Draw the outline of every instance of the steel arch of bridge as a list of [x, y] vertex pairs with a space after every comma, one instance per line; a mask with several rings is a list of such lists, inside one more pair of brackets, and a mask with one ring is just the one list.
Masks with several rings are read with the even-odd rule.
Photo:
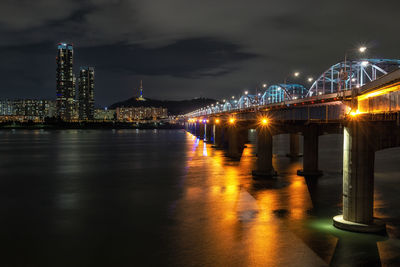
[[308, 91], [306, 97], [330, 93], [334, 93], [350, 89], [355, 87], [358, 88], [399, 67], [400, 65], [400, 60], [388, 59], [362, 59], [358, 60], [351, 60], [344, 62], [340, 62], [333, 65], [319, 76], [314, 82]]
[[305, 97], [308, 91], [303, 85], [297, 84], [276, 84], [268, 87], [268, 88], [264, 93], [261, 98], [261, 105], [265, 105], [269, 104], [282, 102], [286, 100], [298, 99], [303, 98]]

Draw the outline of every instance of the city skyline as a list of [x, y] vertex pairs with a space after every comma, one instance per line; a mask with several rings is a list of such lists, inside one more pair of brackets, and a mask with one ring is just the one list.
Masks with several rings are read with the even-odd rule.
[[[396, 31], [396, 10], [389, 5], [376, 5], [373, 1], [353, 2], [340, 1], [328, 4], [312, 1], [306, 3], [272, 3], [260, 2], [256, 6], [238, 2], [206, 4], [208, 3], [183, 4], [178, 1], [169, 1], [168, 6], [160, 1], [150, 4], [137, 1], [87, 1], [78, 3], [74, 1], [43, 1], [22, 5], [12, 2], [4, 2], [0, 4], [3, 15], [0, 20], [2, 37], [0, 59], [1, 77], [4, 83], [0, 94], [0, 98], [43, 98], [50, 99], [54, 96], [53, 69], [54, 58], [53, 49], [59, 40], [72, 43], [77, 48], [75, 63], [79, 66], [92, 62], [97, 72], [96, 94], [95, 99], [102, 107], [130, 97], [139, 80], [146, 79], [146, 95], [151, 98], [168, 99], [185, 99], [203, 96], [220, 98], [232, 91], [239, 93], [246, 89], [251, 91], [262, 82], [275, 83], [282, 81], [289, 71], [297, 70], [316, 77], [331, 65], [342, 60], [347, 49], [362, 44], [368, 46], [368, 58], [400, 58], [393, 44], [399, 39], [391, 33]], [[363, 10], [375, 9], [374, 20], [364, 16]], [[8, 15], [16, 13], [25, 14], [23, 19]], [[38, 10], [35, 15], [28, 10]], [[369, 31], [377, 27], [380, 31]], [[380, 28], [380, 21], [386, 26]]]

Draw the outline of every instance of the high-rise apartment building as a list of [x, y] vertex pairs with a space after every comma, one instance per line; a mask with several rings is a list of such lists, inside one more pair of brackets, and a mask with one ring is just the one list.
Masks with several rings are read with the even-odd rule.
[[79, 93], [79, 120], [94, 120], [94, 68], [90, 67], [81, 67], [78, 81]]
[[57, 66], [56, 79], [56, 90], [57, 116], [64, 120], [72, 120], [74, 111], [75, 89], [75, 78], [73, 72], [73, 44], [59, 43], [58, 46], [58, 53], [56, 59]]

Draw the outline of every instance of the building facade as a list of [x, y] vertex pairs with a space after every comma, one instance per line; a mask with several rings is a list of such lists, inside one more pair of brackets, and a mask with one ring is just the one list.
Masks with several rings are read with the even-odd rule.
[[13, 120], [17, 118], [17, 120], [24, 121], [32, 120], [35, 121], [43, 121], [47, 117], [56, 117], [56, 101], [52, 100], [23, 99], [19, 99], [17, 100], [0, 100], [0, 116], [7, 117], [6, 120]]
[[79, 120], [94, 120], [94, 68], [90, 67], [81, 67], [78, 81], [79, 95]]
[[95, 109], [94, 114], [94, 119], [100, 121], [111, 121], [115, 120], [115, 116], [116, 110], [110, 109], [104, 108], [106, 109]]
[[6, 99], [7, 100], [0, 100], [0, 116], [9, 116], [14, 115], [14, 101]]
[[163, 118], [167, 118], [168, 114], [168, 112], [166, 108], [158, 107], [160, 108], [152, 107], [120, 107], [116, 109], [116, 117], [118, 121], [129, 121], [150, 120], [155, 120]]
[[73, 119], [74, 108], [75, 94], [75, 77], [73, 73], [73, 44], [59, 43], [58, 46], [58, 53], [56, 59], [57, 66], [56, 77], [56, 94], [57, 112], [57, 116], [62, 119], [67, 121]]

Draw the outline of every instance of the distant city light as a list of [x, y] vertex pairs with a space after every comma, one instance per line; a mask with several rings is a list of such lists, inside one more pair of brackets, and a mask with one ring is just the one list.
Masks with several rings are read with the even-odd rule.
[[297, 77], [301, 74], [299, 72], [295, 72], [294, 75], [296, 77]]
[[267, 86], [268, 85], [264, 83], [263, 86], [263, 88], [266, 88]]
[[249, 94], [248, 93], [247, 89], [245, 92], [245, 95]]
[[363, 46], [359, 48], [359, 50], [362, 54], [363, 53], [368, 49], [364, 46]]
[[308, 82], [312, 82], [313, 80], [312, 76], [311, 78], [310, 76], [308, 79]]

